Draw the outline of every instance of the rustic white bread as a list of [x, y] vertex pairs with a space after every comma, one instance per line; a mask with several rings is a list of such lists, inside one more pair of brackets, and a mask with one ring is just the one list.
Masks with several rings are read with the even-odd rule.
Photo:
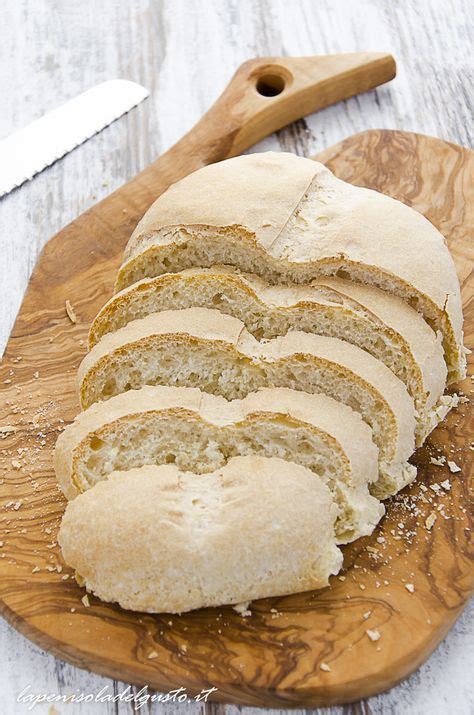
[[120, 290], [143, 278], [193, 267], [226, 263], [259, 275], [273, 283], [307, 283], [320, 275], [336, 275], [379, 287], [404, 299], [420, 312], [434, 329], [442, 332], [450, 383], [465, 376], [465, 358], [462, 343], [462, 314], [459, 284], [454, 265], [443, 237], [427, 219], [402, 203], [380, 193], [343, 182], [321, 164], [291, 154], [269, 152], [238, 157], [202, 168], [170, 187], [150, 208], [138, 225], [129, 242], [115, 288]]
[[309, 470], [281, 459], [245, 456], [232, 458], [222, 469], [201, 475], [181, 471], [174, 465], [146, 466], [125, 472], [116, 472], [68, 504], [59, 533], [59, 540], [66, 563], [75, 569], [86, 587], [103, 600], [117, 602], [124, 608], [141, 611], [179, 613], [203, 607], [244, 602], [263, 597], [278, 596], [325, 587], [331, 574], [336, 574], [342, 565], [342, 554], [336, 545], [334, 527], [337, 510], [328, 487]]
[[146, 384], [195, 387], [230, 400], [241, 398], [261, 387], [286, 387], [310, 393], [324, 393], [358, 411], [373, 430], [374, 440], [379, 449], [380, 465], [380, 478], [375, 488], [377, 496], [384, 498], [400, 489], [415, 478], [416, 470], [407, 461], [414, 450], [415, 418], [413, 402], [402, 382], [382, 363], [358, 347], [335, 338], [298, 332], [291, 332], [262, 344], [250, 334], [240, 320], [207, 308], [191, 308], [177, 311], [163, 311], [132, 322], [115, 332], [105, 335], [84, 359], [78, 371], [79, 395], [83, 408], [130, 389], [137, 389]]
[[231, 457], [252, 455], [282, 458], [307, 467], [329, 486], [338, 508], [337, 528], [338, 540], [345, 542], [371, 532], [384, 511], [380, 502], [369, 494], [368, 486], [377, 479], [377, 449], [373, 443], [370, 428], [350, 409], [323, 395], [310, 395], [286, 389], [264, 389], [233, 402], [191, 388], [145, 387], [140, 390], [127, 392], [92, 406], [66, 428], [57, 441], [54, 458], [55, 469], [60, 487], [69, 499], [95, 485], [113, 471], [125, 471], [148, 464], [174, 463], [179, 469], [199, 473], [220, 469]]
[[139, 281], [113, 296], [94, 319], [89, 334], [89, 348], [93, 347], [101, 337], [153, 312], [194, 307], [213, 308], [242, 320], [249, 332], [259, 339], [268, 339], [285, 334], [292, 329], [339, 338], [359, 346], [383, 362], [403, 381], [414, 401], [419, 419], [418, 445], [446, 414], [451, 404], [451, 397], [443, 395], [447, 373], [440, 333], [435, 334], [420, 314], [401, 299], [377, 288], [334, 277], [320, 278], [310, 285], [272, 286], [255, 275], [242, 274], [230, 267], [218, 266], [210, 268], [195, 268]]

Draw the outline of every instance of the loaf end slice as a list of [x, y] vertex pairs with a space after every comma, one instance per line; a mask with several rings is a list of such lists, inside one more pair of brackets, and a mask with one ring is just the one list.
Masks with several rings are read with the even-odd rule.
[[279, 596], [326, 587], [330, 576], [338, 572], [342, 564], [342, 555], [336, 544], [334, 526], [337, 511], [330, 490], [309, 469], [278, 459], [246, 456], [233, 458], [221, 469], [201, 475], [180, 471], [175, 465], [147, 466], [125, 472], [116, 472], [68, 505], [60, 528], [59, 541], [66, 563], [77, 571], [88, 590], [103, 600], [117, 602], [124, 608], [138, 611], [180, 613], [203, 607], [240, 603], [264, 597]]

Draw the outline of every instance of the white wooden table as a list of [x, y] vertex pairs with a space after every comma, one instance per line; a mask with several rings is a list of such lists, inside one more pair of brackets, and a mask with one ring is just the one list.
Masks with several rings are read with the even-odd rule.
[[[238, 64], [255, 55], [308, 55], [361, 50], [392, 51], [398, 62], [398, 76], [391, 84], [328, 109], [294, 125], [265, 140], [257, 149], [283, 149], [310, 155], [348, 135], [369, 128], [396, 128], [430, 134], [465, 145], [471, 144], [473, 79], [473, 6], [469, 0], [217, 0], [2, 0], [0, 7], [0, 83], [1, 91], [0, 138], [96, 83], [119, 76], [142, 83], [152, 92], [149, 100], [26, 185], [0, 201], [0, 350], [4, 347], [36, 257], [47, 239], [65, 224], [141, 170], [190, 128], [218, 95]], [[471, 606], [425, 665], [404, 683], [385, 694], [357, 704], [324, 712], [418, 715], [444, 713], [467, 715], [474, 712], [474, 610]], [[33, 694], [95, 694], [105, 687], [110, 695], [125, 691], [126, 685], [93, 675], [56, 660], [0, 621], [0, 712], [6, 715], [26, 714], [28, 705], [16, 701], [25, 686]], [[34, 713], [80, 715], [134, 712], [132, 705], [123, 701], [116, 704], [38, 704]], [[253, 709], [207, 705], [152, 704], [138, 712], [195, 712], [202, 710], [249, 715]]]

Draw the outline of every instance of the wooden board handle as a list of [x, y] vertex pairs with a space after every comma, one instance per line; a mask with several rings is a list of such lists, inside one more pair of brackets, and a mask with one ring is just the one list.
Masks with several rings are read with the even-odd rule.
[[146, 179], [156, 175], [158, 185], [153, 184], [153, 189], [158, 196], [172, 183], [202, 166], [240, 154], [269, 134], [298, 119], [339, 101], [368, 90], [392, 79], [396, 73], [395, 59], [387, 53], [356, 53], [295, 58], [291, 57], [271, 57], [248, 60], [239, 67], [224, 91], [204, 116], [189, 132], [154, 163], [152, 172], [147, 172]]

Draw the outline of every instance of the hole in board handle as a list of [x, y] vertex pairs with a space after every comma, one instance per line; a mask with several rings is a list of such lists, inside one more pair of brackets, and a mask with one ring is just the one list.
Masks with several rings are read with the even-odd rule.
[[281, 94], [285, 87], [285, 79], [279, 75], [273, 74], [265, 74], [258, 78], [256, 86], [256, 89], [259, 94], [265, 97], [272, 97]]

